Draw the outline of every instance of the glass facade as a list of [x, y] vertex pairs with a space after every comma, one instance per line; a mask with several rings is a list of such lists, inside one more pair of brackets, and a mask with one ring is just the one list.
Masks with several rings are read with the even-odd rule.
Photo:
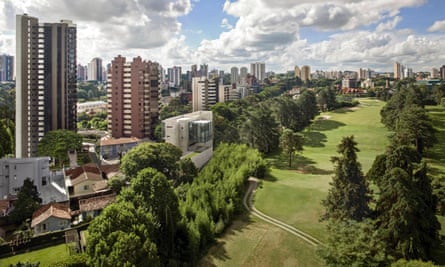
[[208, 120], [201, 120], [197, 121], [194, 121], [189, 123], [189, 146], [193, 145], [197, 143], [205, 143], [212, 140], [213, 136], [213, 129], [212, 122]]

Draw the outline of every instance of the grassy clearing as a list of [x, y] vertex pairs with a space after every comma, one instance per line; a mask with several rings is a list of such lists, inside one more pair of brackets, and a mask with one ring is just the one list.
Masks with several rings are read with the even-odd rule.
[[316, 253], [316, 248], [307, 245], [302, 241], [290, 235], [276, 227], [272, 227], [268, 224], [258, 220], [254, 217], [246, 215], [235, 221], [222, 238], [217, 239], [217, 244], [211, 248], [208, 254], [202, 259], [198, 265], [199, 267], [216, 266], [250, 266], [254, 267], [259, 266], [306, 266], [319, 267], [323, 266], [323, 262], [317, 257], [313, 257]]
[[40, 262], [40, 267], [45, 267], [50, 266], [69, 257], [68, 247], [64, 244], [60, 245], [54, 246], [38, 250], [32, 251], [27, 253], [14, 256], [6, 258], [0, 259], [0, 266], [8, 266], [11, 264], [15, 264], [19, 262], [25, 263], [23, 262], [35, 263]]
[[428, 150], [425, 157], [429, 164], [429, 170], [432, 175], [436, 177], [445, 177], [445, 108], [440, 106], [428, 106], [427, 109], [435, 127], [437, 131], [436, 136], [438, 140], [434, 147]]
[[[364, 173], [370, 168], [375, 156], [384, 152], [387, 142], [388, 132], [380, 122], [380, 110], [384, 103], [378, 100], [366, 99], [361, 99], [361, 105], [356, 108], [340, 110], [321, 114], [312, 127], [304, 132], [306, 142], [303, 153], [293, 160], [292, 168], [289, 169], [287, 159], [277, 153], [267, 159], [273, 168], [256, 193], [254, 201], [257, 208], [267, 214], [303, 230], [322, 241], [326, 239], [326, 231], [323, 223], [318, 222], [323, 210], [321, 204], [327, 193], [332, 175], [333, 166], [330, 160], [332, 156], [337, 156], [336, 148], [343, 136], [354, 135], [359, 149], [358, 158], [361, 163]], [[241, 221], [236, 221], [230, 230], [222, 237], [201, 262], [200, 266], [324, 266], [323, 261], [318, 258], [313, 247], [275, 227], [248, 217]]]

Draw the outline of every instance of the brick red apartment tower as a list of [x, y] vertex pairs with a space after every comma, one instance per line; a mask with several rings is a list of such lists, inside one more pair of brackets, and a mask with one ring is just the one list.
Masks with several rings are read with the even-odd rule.
[[108, 129], [113, 138], [132, 137], [143, 139], [152, 137], [152, 128], [158, 117], [159, 111], [160, 70], [159, 63], [143, 60], [139, 57], [134, 58], [132, 62], [127, 62], [125, 57], [118, 55], [112, 62], [108, 74], [108, 86], [107, 90], [108, 106]]

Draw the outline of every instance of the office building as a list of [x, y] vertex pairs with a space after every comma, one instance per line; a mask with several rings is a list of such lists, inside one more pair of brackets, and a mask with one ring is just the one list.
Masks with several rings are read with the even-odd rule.
[[210, 107], [218, 102], [218, 95], [217, 91], [219, 86], [215, 80], [210, 80], [203, 76], [201, 77], [194, 77], [192, 81], [192, 102], [193, 112], [198, 111], [210, 110]]
[[204, 64], [200, 65], [200, 67], [199, 72], [197, 77], [203, 77], [201, 76], [208, 77], [208, 66], [207, 64]]
[[256, 77], [257, 80], [261, 83], [263, 82], [266, 77], [265, 72], [265, 63], [257, 62], [250, 64], [250, 69], [251, 73], [250, 74]]
[[102, 59], [100, 58], [93, 58], [89, 64], [87, 69], [88, 71], [87, 77], [88, 81], [102, 81], [104, 80], [103, 75], [104, 69], [103, 71], [102, 63]]
[[48, 131], [60, 129], [76, 130], [77, 113], [76, 108], [77, 98], [76, 27], [71, 21], [63, 20], [58, 23], [39, 23], [38, 19], [25, 14], [16, 16], [16, 151], [16, 158], [36, 156], [38, 142]]
[[125, 57], [119, 56], [112, 59], [111, 68], [108, 74], [107, 88], [108, 108], [108, 129], [113, 138], [134, 137], [142, 139], [151, 137], [152, 133], [152, 127], [158, 117], [159, 111], [160, 70], [159, 63], [143, 60], [139, 57], [134, 58], [132, 62], [127, 62]]
[[300, 77], [303, 82], [310, 80], [311, 80], [311, 70], [309, 66], [305, 65], [303, 67], [302, 65], [301, 72], [301, 77]]
[[13, 81], [14, 79], [14, 57], [9, 55], [3, 54], [4, 55], [0, 55], [0, 82], [3, 81]]

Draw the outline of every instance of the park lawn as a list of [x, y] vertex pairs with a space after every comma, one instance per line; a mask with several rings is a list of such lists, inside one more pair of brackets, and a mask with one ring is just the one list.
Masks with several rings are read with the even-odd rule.
[[[336, 151], [338, 145], [344, 136], [354, 135], [357, 146], [360, 150], [357, 160], [361, 163], [364, 174], [371, 167], [376, 155], [384, 153], [388, 141], [387, 137], [389, 133], [380, 122], [380, 110], [385, 102], [371, 99], [360, 99], [360, 106], [353, 108], [347, 108], [321, 114], [312, 127], [305, 132], [308, 139], [303, 151], [294, 161], [293, 165], [298, 170], [282, 169], [272, 168], [268, 178], [263, 183], [262, 188], [258, 189], [254, 199], [256, 208], [268, 215], [275, 217], [297, 228], [307, 232], [322, 241], [326, 240], [326, 231], [324, 225], [318, 221], [323, 212], [321, 201], [325, 198], [330, 186], [333, 168], [331, 157], [338, 155]], [[279, 159], [284, 159], [279, 155], [275, 155], [268, 161], [275, 165]], [[279, 168], [284, 165], [278, 165]]]
[[56, 263], [68, 258], [69, 254], [66, 244], [62, 244], [54, 246], [21, 254], [16, 255], [11, 257], [5, 258], [0, 259], [0, 266], [8, 266], [11, 264], [15, 264], [19, 262], [25, 263], [23, 262], [35, 263], [40, 262], [40, 267], [46, 267], [51, 266]]
[[441, 106], [427, 106], [426, 108], [433, 122], [434, 127], [437, 131], [436, 136], [438, 142], [431, 148], [427, 150], [425, 157], [429, 165], [429, 170], [432, 175], [436, 177], [445, 177], [445, 108]]
[[254, 267], [259, 266], [265, 267], [284, 266], [307, 266], [320, 267], [324, 265], [321, 259], [314, 257], [317, 248], [308, 245], [301, 240], [276, 227], [272, 227], [268, 224], [252, 216], [244, 215], [237, 220], [227, 229], [222, 237], [217, 239], [215, 244], [197, 266], [201, 267], [210, 266], [217, 266], [221, 267], [228, 266], [250, 266]]

